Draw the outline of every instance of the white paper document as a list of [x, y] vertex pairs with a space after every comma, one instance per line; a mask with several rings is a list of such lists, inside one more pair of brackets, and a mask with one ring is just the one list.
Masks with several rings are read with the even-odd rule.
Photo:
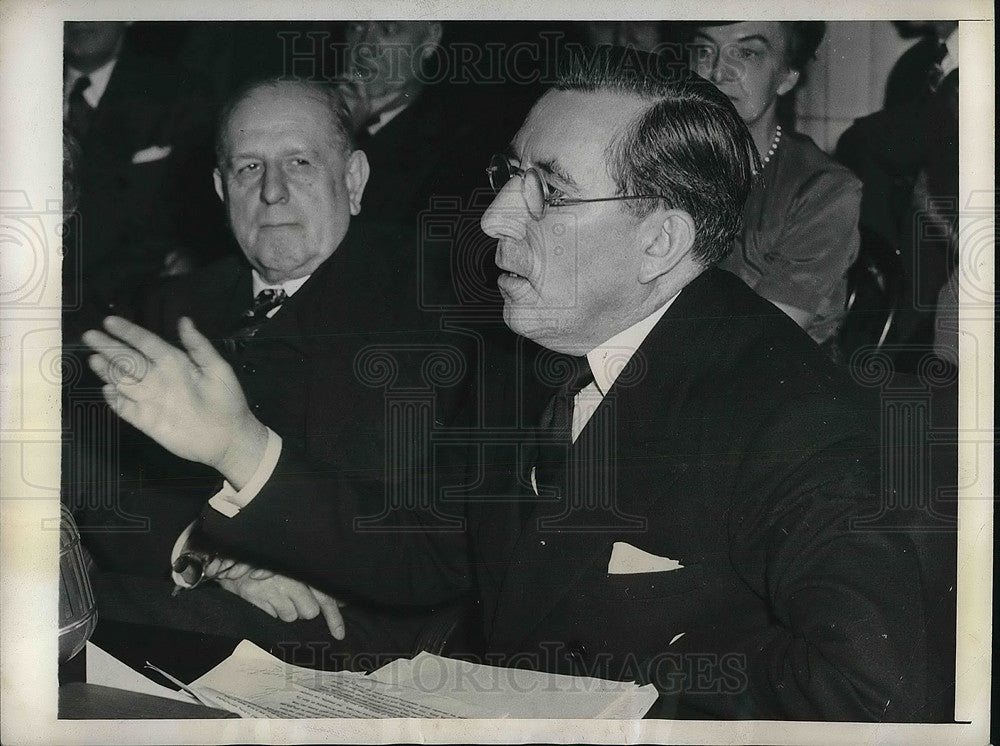
[[286, 664], [246, 639], [239, 644], [230, 657], [187, 686], [157, 666], [150, 665], [187, 692], [174, 692], [150, 681], [97, 648], [93, 654], [88, 648], [88, 682], [92, 654], [96, 669], [115, 672], [115, 676], [105, 673], [96, 683], [203, 704], [236, 713], [245, 718], [500, 718], [641, 719], [658, 697], [653, 686], [482, 665], [424, 653], [412, 659], [398, 659], [371, 674], [321, 671]]
[[298, 667], [284, 663], [245, 639], [231, 656], [187, 687], [204, 702], [246, 717], [293, 718], [579, 718], [634, 719], [642, 717], [658, 697], [654, 686], [582, 677], [556, 675], [470, 663], [423, 653], [414, 658], [395, 661], [369, 675], [350, 672], [328, 672]]
[[87, 641], [85, 654], [86, 658], [86, 679], [87, 683], [162, 697], [189, 703], [197, 703], [196, 699], [183, 691], [178, 692], [157, 684], [151, 680], [115, 658], [99, 647]]
[[658, 696], [654, 685], [639, 686], [633, 683], [491, 666], [442, 657], [424, 652], [412, 659], [399, 659], [372, 673], [369, 678], [416, 691], [437, 691], [459, 702], [465, 708], [463, 717], [532, 719], [536, 718], [607, 719], [639, 719], [648, 711]]
[[462, 717], [455, 706], [460, 704], [432, 692], [421, 692], [390, 686], [360, 673], [346, 672], [330, 672], [298, 667], [280, 661], [249, 641], [243, 640], [231, 656], [190, 685], [190, 689], [217, 707], [248, 717], [285, 718], [381, 718], [418, 717], [423, 718]]

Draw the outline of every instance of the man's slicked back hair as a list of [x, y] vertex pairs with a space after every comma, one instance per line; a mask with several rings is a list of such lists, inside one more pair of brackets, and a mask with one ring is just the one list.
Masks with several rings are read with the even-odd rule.
[[[685, 210], [694, 220], [697, 234], [693, 251], [696, 258], [706, 267], [726, 257], [741, 229], [744, 205], [760, 162], [752, 138], [729, 99], [712, 84], [672, 60], [632, 48], [603, 46], [570, 56], [560, 68], [552, 88], [563, 91], [611, 91], [646, 99], [651, 103], [611, 142], [605, 155], [610, 176], [615, 180], [620, 195], [661, 194], [666, 207]], [[622, 209], [642, 218], [656, 208], [653, 200], [622, 201]]]
[[308, 95], [314, 97], [329, 109], [332, 128], [331, 134], [333, 140], [343, 144], [345, 152], [351, 152], [354, 148], [354, 142], [352, 121], [348, 107], [342, 96], [334, 86], [321, 82], [273, 77], [252, 80], [243, 85], [229, 98], [220, 111], [216, 128], [215, 149], [216, 163], [221, 168], [225, 165], [228, 144], [226, 140], [229, 122], [234, 112], [243, 101], [259, 90], [269, 88], [298, 88]]

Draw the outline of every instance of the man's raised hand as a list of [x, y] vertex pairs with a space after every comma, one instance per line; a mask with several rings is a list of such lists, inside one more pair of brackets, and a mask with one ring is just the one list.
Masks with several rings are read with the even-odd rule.
[[178, 328], [183, 349], [176, 348], [151, 332], [120, 317], [111, 316], [104, 320], [105, 332], [90, 330], [83, 335], [83, 341], [96, 353], [89, 358], [89, 365], [104, 382], [103, 393], [110, 407], [127, 422], [145, 433], [175, 455], [214, 467], [238, 489], [252, 476], [263, 455], [267, 441], [267, 430], [252, 414], [233, 370], [188, 318], [181, 318]]

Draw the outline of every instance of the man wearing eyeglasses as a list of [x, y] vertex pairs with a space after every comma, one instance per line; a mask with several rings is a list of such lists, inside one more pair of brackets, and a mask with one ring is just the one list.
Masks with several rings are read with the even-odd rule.
[[[661, 693], [651, 715], [665, 717], [849, 720], [918, 719], [924, 696], [923, 612], [913, 551], [904, 537], [861, 527], [880, 509], [872, 458], [876, 443], [850, 387], [792, 321], [733, 277], [713, 267], [731, 244], [756, 163], [753, 143], [729, 101], [699, 77], [665, 77], [653, 57], [606, 49], [564, 73], [535, 105], [505, 155], [493, 159], [489, 172], [497, 197], [482, 219], [484, 231], [497, 239], [505, 322], [526, 341], [515, 374], [497, 365], [486, 365], [468, 421], [452, 441], [470, 444], [466, 477], [443, 474], [438, 494], [463, 504], [469, 575], [451, 571], [455, 533], [359, 534], [347, 529], [360, 495], [335, 479], [310, 480], [304, 459], [285, 450], [252, 500], [232, 519], [205, 509], [205, 532], [234, 545], [271, 529], [271, 559], [322, 574], [329, 585], [374, 601], [438, 602], [474, 588], [490, 663], [653, 683]], [[258, 478], [263, 444], [226, 423], [247, 415], [238, 398], [217, 393], [201, 408], [220, 434], [221, 447], [186, 451], [215, 467], [238, 487]], [[196, 375], [228, 380], [231, 375], [192, 328], [183, 337]], [[167, 351], [136, 328], [112, 329], [142, 357], [156, 359]], [[305, 547], [298, 540], [305, 505], [311, 519], [332, 527], [328, 544]], [[145, 403], [121, 385], [109, 398], [121, 415], [141, 424]], [[427, 572], [438, 559], [443, 572]]]

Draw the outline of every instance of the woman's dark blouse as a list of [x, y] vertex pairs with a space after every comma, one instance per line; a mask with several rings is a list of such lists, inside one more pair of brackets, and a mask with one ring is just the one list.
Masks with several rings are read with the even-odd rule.
[[823, 343], [835, 334], [843, 317], [846, 298], [846, 275], [857, 256], [859, 244], [858, 222], [862, 184], [846, 169], [820, 150], [807, 135], [784, 132], [776, 152], [764, 166], [750, 194], [745, 207], [743, 234], [736, 239], [733, 252], [720, 264], [723, 268], [735, 273], [764, 298], [816, 313], [806, 330], [815, 341]]

